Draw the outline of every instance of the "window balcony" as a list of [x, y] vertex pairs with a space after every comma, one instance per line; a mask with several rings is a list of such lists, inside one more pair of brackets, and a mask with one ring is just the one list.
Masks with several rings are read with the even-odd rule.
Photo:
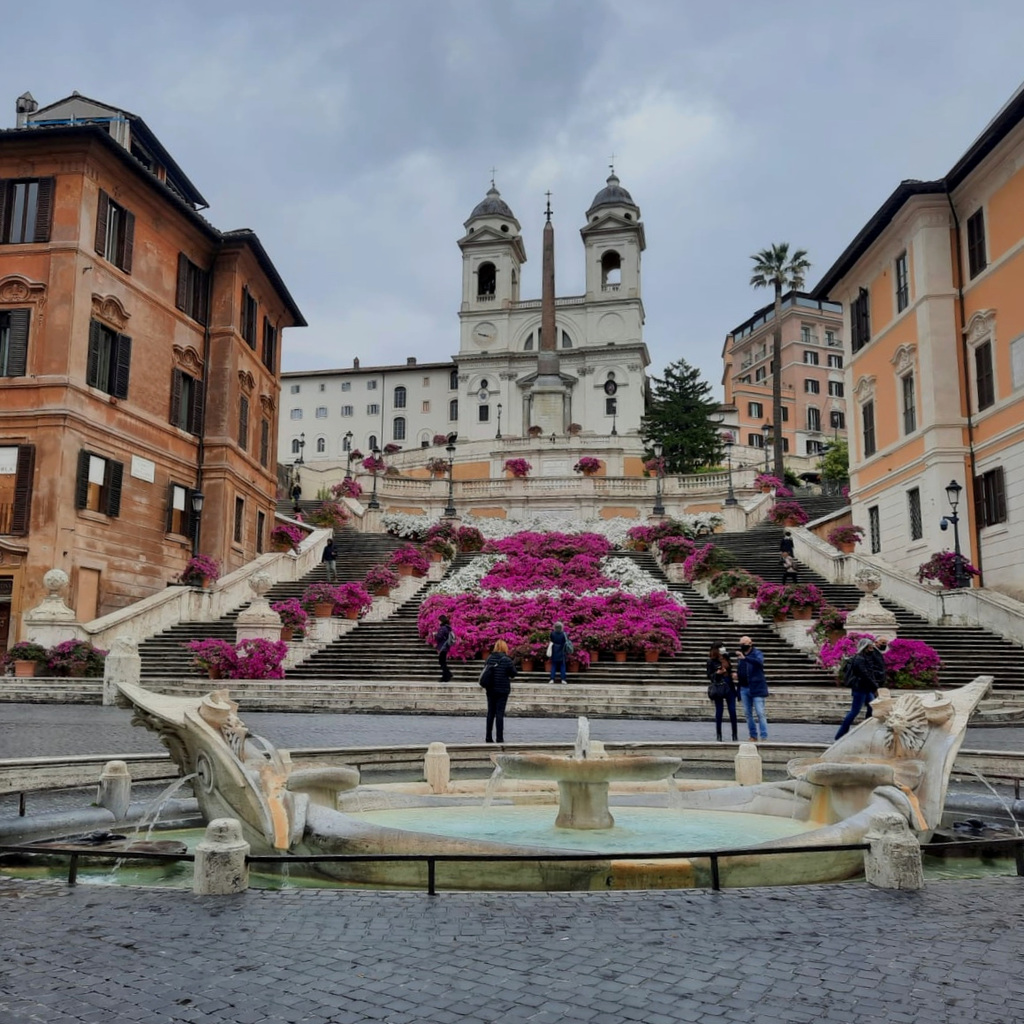
[[496, 297], [495, 293], [491, 293], [487, 294], [478, 294], [475, 299], [479, 302], [488, 302], [495, 301]]
[[610, 284], [603, 284], [601, 288], [603, 293], [618, 292], [620, 289], [620, 284], [616, 283]]

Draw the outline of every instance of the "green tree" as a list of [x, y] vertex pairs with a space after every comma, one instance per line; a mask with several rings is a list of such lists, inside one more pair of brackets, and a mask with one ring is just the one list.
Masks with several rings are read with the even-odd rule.
[[722, 454], [722, 443], [719, 430], [708, 418], [717, 408], [717, 403], [710, 397], [711, 385], [700, 378], [700, 371], [682, 360], [668, 364], [662, 378], [652, 377], [653, 387], [640, 437], [650, 449], [657, 442], [662, 443], [665, 472], [690, 473], [701, 467], [719, 464]]
[[848, 444], [845, 439], [837, 439], [830, 442], [817, 466], [824, 480], [831, 481], [838, 481], [845, 480], [849, 475], [849, 453]]
[[774, 287], [774, 320], [772, 378], [774, 441], [774, 465], [775, 475], [782, 478], [784, 457], [782, 421], [781, 338], [781, 299], [784, 290], [790, 288], [798, 290], [804, 287], [806, 271], [811, 267], [805, 250], [799, 249], [790, 254], [789, 243], [783, 242], [759, 251], [750, 257], [755, 265], [749, 284], [755, 288]]

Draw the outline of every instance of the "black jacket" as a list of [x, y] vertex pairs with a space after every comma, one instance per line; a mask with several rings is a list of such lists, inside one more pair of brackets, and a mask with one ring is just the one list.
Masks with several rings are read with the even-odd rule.
[[728, 681], [733, 688], [735, 688], [735, 682], [731, 667], [725, 672], [719, 675], [719, 669], [723, 667], [723, 663], [718, 659], [707, 659], [706, 673], [709, 683], [713, 683], [720, 679], [724, 679]]
[[322, 555], [322, 562], [336, 561], [337, 557], [336, 550], [333, 540], [329, 540], [325, 546]]
[[453, 631], [450, 624], [445, 623], [440, 625], [435, 634], [434, 641], [435, 647], [439, 650], [447, 650], [451, 645], [450, 639], [452, 635]]
[[481, 679], [481, 685], [494, 692], [508, 694], [511, 689], [511, 680], [516, 676], [517, 671], [512, 660], [508, 655], [498, 652], [492, 652], [486, 661]]
[[853, 656], [848, 663], [845, 670], [845, 683], [853, 692], [862, 693], [873, 693], [877, 691], [878, 685], [874, 666], [869, 655], [865, 652]]

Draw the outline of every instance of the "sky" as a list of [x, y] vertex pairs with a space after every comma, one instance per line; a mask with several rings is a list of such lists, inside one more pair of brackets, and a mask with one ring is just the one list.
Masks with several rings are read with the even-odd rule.
[[220, 229], [256, 230], [310, 326], [284, 334], [285, 370], [362, 365], [448, 359], [457, 353], [463, 223], [489, 186], [491, 174], [522, 225], [528, 259], [521, 282], [522, 298], [539, 297], [544, 192], [553, 192], [558, 295], [582, 294], [584, 269], [578, 228], [611, 163], [640, 208], [648, 242], [643, 258], [643, 296], [652, 375], [677, 358], [697, 366], [719, 395], [724, 336], [770, 298], [749, 288], [750, 254], [780, 240], [808, 250], [813, 286], [901, 179], [942, 176], [1023, 80], [1024, 5], [1018, 0], [827, 0], [798, 4], [774, 0], [294, 0], [211, 0], [156, 4], [94, 0], [89, 4], [39, 0], [4, 10], [4, 37], [31, 41], [44, 29], [47, 45], [6, 46], [0, 73], [0, 126], [13, 127], [15, 97], [28, 90], [42, 106], [75, 91], [141, 115], [211, 204], [205, 215]]

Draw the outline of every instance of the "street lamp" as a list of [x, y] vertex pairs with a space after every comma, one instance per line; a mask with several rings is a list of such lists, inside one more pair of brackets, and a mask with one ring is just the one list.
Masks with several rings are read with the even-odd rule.
[[298, 444], [299, 450], [299, 455], [294, 465], [303, 465], [304, 463], [303, 453], [305, 445], [305, 435], [302, 431]]
[[191, 493], [191, 503], [193, 515], [192, 546], [192, 554], [194, 558], [198, 554], [201, 524], [201, 516], [205, 497], [201, 491], [197, 489]]
[[352, 452], [352, 443], [353, 431], [348, 431], [344, 436], [344, 445], [347, 455], [347, 462], [345, 480], [350, 481], [352, 478], [351, 472]]
[[497, 439], [502, 439], [501, 424], [502, 405], [499, 401], [497, 404], [497, 431], [495, 437]]
[[371, 451], [372, 456], [374, 460], [373, 481], [371, 499], [368, 505], [368, 509], [379, 509], [380, 505], [377, 499], [377, 480], [379, 465], [379, 461], [381, 452], [378, 446], [374, 445]]
[[774, 441], [772, 424], [768, 423], [764, 423], [761, 428], [763, 441], [763, 446], [765, 457], [765, 474], [769, 473], [769, 451]]
[[656, 463], [656, 495], [653, 513], [656, 516], [665, 516], [665, 510], [662, 499], [662, 476], [663, 468], [662, 464], [663, 444], [659, 441], [655, 441], [653, 447]]
[[613, 412], [613, 420], [610, 435], [613, 436], [617, 436], [618, 433], [616, 428], [617, 408]]
[[725, 506], [734, 506], [738, 504], [737, 500], [734, 493], [731, 463], [731, 451], [735, 441], [732, 432], [727, 431], [722, 434], [722, 440], [727, 452], [728, 492], [725, 501]]
[[954, 577], [955, 587], [959, 588], [967, 586], [969, 582], [964, 572], [963, 565], [964, 560], [961, 552], [959, 534], [959, 518], [957, 511], [962, 487], [954, 478], [945, 488], [947, 499], [952, 510], [950, 515], [940, 520], [940, 529], [945, 530], [951, 523], [954, 531]]
[[447, 505], [443, 512], [444, 518], [454, 518], [457, 514], [454, 504], [453, 475], [454, 460], [456, 451], [456, 445], [451, 437], [445, 449], [448, 454], [448, 498]]

